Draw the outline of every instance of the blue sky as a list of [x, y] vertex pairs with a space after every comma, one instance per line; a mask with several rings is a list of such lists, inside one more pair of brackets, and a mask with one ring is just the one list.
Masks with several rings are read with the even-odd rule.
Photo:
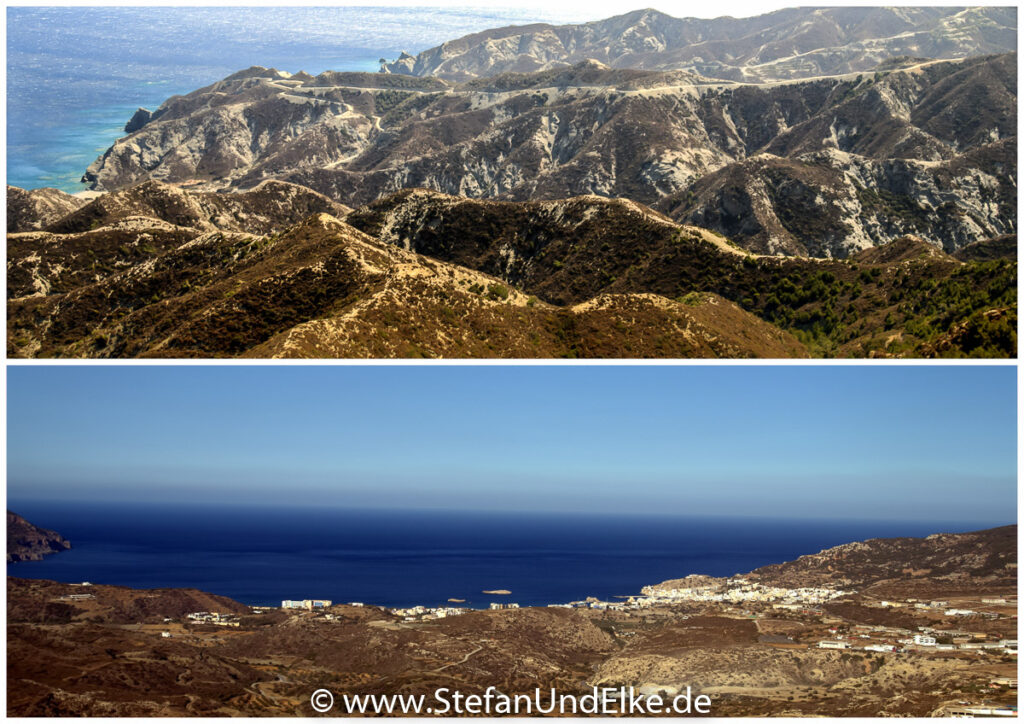
[[8, 496], [11, 501], [76, 500], [160, 501], [395, 508], [431, 508], [855, 518], [934, 519], [996, 524], [1016, 520], [1016, 378], [1013, 366], [830, 366], [389, 366], [136, 366], [13, 366], [8, 368]]

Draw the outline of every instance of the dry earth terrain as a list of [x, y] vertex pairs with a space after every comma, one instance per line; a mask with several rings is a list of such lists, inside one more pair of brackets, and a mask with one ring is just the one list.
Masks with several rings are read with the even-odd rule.
[[405, 190], [353, 211], [305, 187], [269, 180], [246, 192], [210, 193], [151, 181], [101, 196], [49, 223], [31, 208], [18, 218], [19, 228], [44, 228], [8, 234], [8, 354], [14, 357], [616, 357], [1007, 356], [1016, 355], [1016, 272], [1014, 236], [976, 244], [960, 259], [911, 236], [839, 261], [763, 256], [743, 250], [712, 231], [680, 224], [637, 202], [591, 196], [545, 202], [497, 202], [454, 197], [425, 190]]
[[[966, 706], [1004, 706], [1016, 703], [1016, 526], [969, 534], [865, 541], [727, 579], [692, 577], [656, 584], [630, 601], [578, 603], [576, 608], [532, 608], [467, 612], [443, 617], [344, 604], [317, 611], [253, 608], [225, 598], [193, 590], [142, 590], [8, 578], [8, 715], [308, 716], [310, 694], [320, 687], [341, 694], [401, 693], [430, 695], [439, 687], [479, 694], [492, 685], [505, 694], [533, 694], [535, 687], [580, 696], [596, 685], [672, 693], [689, 686], [710, 696], [715, 715], [928, 715]], [[773, 586], [822, 586], [833, 591], [838, 580], [844, 588], [825, 604], [798, 601], [783, 605], [763, 596]], [[914, 634], [932, 635], [939, 645], [914, 645]], [[708, 590], [727, 594], [726, 600], [696, 600]], [[818, 648], [821, 640], [844, 643], [844, 650]], [[210, 622], [192, 621], [187, 614], [207, 611]], [[949, 609], [970, 611], [970, 615], [945, 615]]]

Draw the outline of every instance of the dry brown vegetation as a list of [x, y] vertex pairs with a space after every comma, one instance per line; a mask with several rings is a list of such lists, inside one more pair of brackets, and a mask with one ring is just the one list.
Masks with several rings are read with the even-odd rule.
[[[309, 716], [308, 698], [314, 689], [327, 688], [336, 694], [404, 693], [430, 695], [441, 686], [470, 695], [494, 687], [507, 694], [532, 694], [537, 687], [579, 696], [595, 686], [686, 688], [710, 695], [714, 715], [927, 715], [957, 701], [1015, 703], [1015, 690], [990, 685], [996, 676], [1015, 676], [1016, 664], [1001, 654], [975, 650], [890, 653], [817, 649], [818, 640], [869, 632], [874, 641], [894, 641], [923, 625], [968, 626], [978, 640], [1015, 636], [1014, 605], [980, 604], [981, 597], [1016, 595], [1016, 573], [986, 563], [992, 556], [1016, 563], [1013, 527], [962, 535], [868, 543], [879, 555], [873, 566], [858, 558], [819, 554], [801, 559], [800, 568], [811, 583], [816, 567], [850, 581], [872, 581], [866, 590], [828, 605], [822, 614], [782, 611], [754, 602], [744, 611], [720, 603], [682, 603], [635, 611], [547, 608], [468, 612], [459, 616], [409, 622], [377, 607], [332, 606], [330, 614], [279, 610], [249, 614], [248, 606], [197, 590], [136, 590], [102, 585], [86, 586], [8, 578], [8, 715]], [[963, 592], [950, 603], [1003, 613], [1002, 618], [935, 623], [936, 613], [907, 606], [896, 611], [878, 607], [879, 591], [926, 599], [957, 584]], [[197, 610], [239, 614], [239, 628], [191, 624], [182, 617]], [[935, 574], [922, 574], [918, 567], [924, 547]], [[904, 635], [864, 624], [906, 627]], [[68, 594], [93, 594], [86, 600], [68, 600]], [[979, 557], [978, 542], [992, 549]], [[960, 567], [954, 574], [939, 559]], [[787, 568], [760, 569], [783, 575]]]
[[[8, 235], [8, 353], [24, 357], [223, 357], [673, 357], [930, 356], [1013, 356], [1016, 352], [1016, 264], [1006, 259], [962, 262], [910, 237], [847, 261], [760, 257], [744, 252], [710, 231], [680, 225], [635, 202], [590, 197], [535, 203], [477, 201], [419, 190], [404, 191], [352, 212], [301, 188], [273, 183], [242, 194], [206, 194], [150, 182], [99, 198], [41, 231]], [[321, 210], [296, 223], [296, 216], [318, 208], [335, 211], [342, 219]]]

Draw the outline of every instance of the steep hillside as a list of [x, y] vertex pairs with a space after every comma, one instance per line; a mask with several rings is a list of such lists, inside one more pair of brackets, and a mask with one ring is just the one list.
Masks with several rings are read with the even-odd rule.
[[22, 561], [41, 560], [46, 555], [69, 549], [72, 545], [59, 534], [51, 530], [39, 528], [13, 512], [7, 511], [7, 563]]
[[188, 190], [152, 181], [114, 193], [105, 194], [74, 211], [44, 226], [45, 231], [60, 234], [80, 233], [121, 222], [132, 217], [146, 217], [177, 226], [203, 230], [241, 231], [260, 234], [271, 233], [299, 222], [312, 214], [325, 213], [343, 217], [351, 210], [307, 188], [269, 179], [250, 190], [239, 193], [214, 193]]
[[[1016, 230], [1016, 55], [949, 64], [927, 64], [910, 71], [859, 76], [836, 92], [825, 110], [782, 131], [751, 156], [726, 165], [686, 188], [659, 201], [655, 207], [677, 219], [721, 231], [747, 247], [761, 252], [839, 256], [907, 234], [917, 234], [950, 252], [975, 241]], [[734, 101], [736, 94], [725, 91], [719, 102]]]
[[[605, 293], [651, 293], [682, 300], [692, 293], [710, 292], [729, 299], [758, 316], [798, 335], [817, 355], [866, 356], [874, 354], [921, 355], [923, 343], [949, 331], [955, 324], [974, 315], [1016, 305], [1016, 263], [1007, 259], [963, 264], [920, 240], [902, 239], [895, 246], [863, 252], [865, 258], [846, 261], [754, 256], [704, 229], [679, 225], [644, 206], [628, 201], [587, 197], [554, 202], [485, 202], [421, 191], [404, 191], [354, 211], [346, 221], [385, 242], [492, 274], [550, 303], [571, 304]], [[948, 349], [947, 355], [1003, 356], [1016, 354], [1016, 334], [1010, 334]]]
[[7, 233], [29, 231], [41, 229], [87, 203], [85, 200], [53, 188], [43, 188], [26, 190], [8, 184], [6, 188], [7, 202]]
[[765, 583], [785, 586], [833, 584], [863, 586], [884, 580], [933, 578], [968, 579], [995, 578], [1016, 581], [1017, 548], [1017, 525], [961, 534], [937, 534], [922, 538], [882, 538], [846, 544], [788, 562], [756, 569], [747, 576]]
[[162, 252], [175, 248], [204, 232], [216, 230], [257, 234], [269, 234], [300, 222], [314, 213], [329, 213], [343, 217], [351, 210], [308, 189], [277, 181], [267, 181], [251, 191], [236, 193], [214, 193], [186, 190], [175, 186], [149, 181], [134, 187], [103, 195], [59, 218], [51, 220], [42, 230], [8, 235], [8, 298], [60, 293], [102, 279]]
[[[977, 594], [978, 589], [1004, 590], [1016, 587], [1017, 543], [1017, 525], [965, 533], [935, 534], [922, 538], [878, 538], [844, 544], [782, 563], [766, 566], [747, 573], [738, 573], [731, 579], [695, 575], [665, 581], [647, 587], [643, 590], [651, 595], [681, 589], [723, 590], [737, 581], [782, 588], [821, 587], [862, 594], [872, 592], [878, 593], [917, 590], [921, 595], [939, 590]], [[839, 605], [849, 604], [849, 598], [845, 596]]]
[[260, 236], [231, 232], [185, 232], [192, 237], [176, 246], [170, 230], [159, 247], [154, 239], [117, 248], [117, 227], [105, 227], [81, 234], [55, 235], [34, 247], [23, 238], [21, 265], [31, 258], [43, 269], [57, 266], [38, 257], [91, 248], [97, 238], [113, 256], [95, 279], [86, 279], [93, 262], [88, 253], [62, 257], [60, 282], [76, 279], [82, 283], [68, 290], [12, 299], [8, 304], [9, 353], [20, 356], [133, 357], [139, 356], [186, 357], [256, 356], [261, 357], [691, 357], [804, 356], [806, 351], [792, 336], [723, 299], [710, 295], [680, 302], [645, 294], [604, 295], [564, 309], [546, 304], [483, 274], [385, 245], [332, 217], [319, 213], [279, 234]]
[[[161, 588], [138, 591], [118, 586], [69, 584], [43, 580], [32, 580], [8, 577], [7, 582], [8, 608], [7, 623], [36, 623], [47, 624], [79, 622], [122, 624], [159, 623], [166, 617], [182, 617], [191, 612], [200, 611], [241, 614], [249, 613], [249, 607], [227, 598], [193, 589], [179, 589]], [[79, 600], [66, 598], [75, 594], [88, 596]]]
[[626, 198], [655, 206], [674, 218], [726, 234], [744, 246], [761, 252], [838, 257], [912, 233], [948, 251], [1016, 230], [1016, 55], [947, 62], [910, 63], [870, 73], [761, 85], [713, 82], [686, 73], [612, 69], [593, 61], [531, 74], [507, 74], [452, 86], [436, 79], [383, 74], [322, 74], [314, 78], [255, 68], [190, 94], [169, 99], [145, 124], [113, 145], [85, 174], [95, 189], [115, 190], [149, 179], [193, 183], [202, 189], [249, 188], [273, 177], [304, 185], [350, 206], [364, 204], [404, 188], [423, 187], [458, 195], [523, 200], [553, 199], [586, 194]]
[[1017, 235], [1013, 234], [976, 242], [958, 250], [953, 256], [962, 261], [985, 261], [999, 259], [1017, 260], [1018, 256]]
[[[8, 350], [14, 356], [499, 356], [503, 357], [764, 356], [1013, 356], [1017, 336], [1007, 323], [1016, 308], [1016, 263], [1007, 259], [962, 262], [911, 236], [845, 261], [756, 256], [705, 229], [681, 225], [638, 203], [591, 196], [547, 202], [480, 201], [419, 190], [403, 191], [346, 214], [344, 222], [322, 213], [269, 234], [263, 230], [280, 227], [291, 213], [251, 202], [260, 194], [205, 194], [148, 183], [109, 195], [56, 223], [52, 228], [82, 228], [113, 219], [108, 225], [70, 233], [32, 232], [8, 236]], [[194, 210], [212, 200], [246, 213], [208, 215]], [[165, 217], [122, 215], [142, 208]], [[227, 230], [209, 229], [223, 219]], [[163, 218], [196, 224], [181, 227]]]
[[761, 82], [864, 71], [893, 56], [953, 58], [1015, 50], [1017, 15], [1015, 8], [861, 7], [791, 8], [749, 18], [679, 19], [651, 9], [638, 10], [604, 20], [575, 25], [556, 26], [541, 24], [498, 28], [452, 40], [413, 56], [406, 54], [386, 66], [390, 72], [459, 80], [508, 72], [530, 72], [566, 66], [591, 57], [614, 67], [660, 70], [679, 69], [714, 78]]

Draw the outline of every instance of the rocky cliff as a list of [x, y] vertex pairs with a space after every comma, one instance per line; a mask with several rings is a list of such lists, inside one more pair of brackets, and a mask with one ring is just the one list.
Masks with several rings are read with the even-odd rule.
[[71, 548], [71, 544], [56, 532], [38, 527], [11, 511], [7, 511], [7, 563], [23, 561], [40, 560], [46, 555], [66, 550]]
[[203, 189], [250, 188], [274, 177], [312, 188], [338, 202], [357, 206], [410, 186], [467, 196], [525, 200], [554, 199], [584, 194], [626, 198], [653, 205], [675, 219], [721, 232], [747, 248], [763, 253], [840, 257], [911, 233], [949, 251], [1016, 230], [1016, 55], [1005, 55], [950, 62], [914, 62], [871, 72], [799, 82], [756, 85], [711, 82], [687, 73], [612, 69], [593, 61], [531, 74], [510, 74], [453, 85], [434, 79], [382, 74], [323, 74], [314, 78], [256, 68], [164, 104], [142, 128], [120, 140], [90, 167], [87, 177], [97, 189], [115, 190], [148, 179], [194, 183]]
[[575, 25], [556, 26], [541, 24], [500, 28], [458, 38], [413, 56], [406, 54], [387, 66], [390, 72], [460, 80], [509, 72], [531, 72], [569, 65], [592, 58], [614, 67], [660, 70], [685, 70], [712, 78], [759, 82], [865, 71], [894, 56], [911, 56], [949, 59], [1016, 50], [1017, 8], [859, 7], [791, 8], [749, 18], [679, 19], [651, 9], [639, 10], [604, 20]]

